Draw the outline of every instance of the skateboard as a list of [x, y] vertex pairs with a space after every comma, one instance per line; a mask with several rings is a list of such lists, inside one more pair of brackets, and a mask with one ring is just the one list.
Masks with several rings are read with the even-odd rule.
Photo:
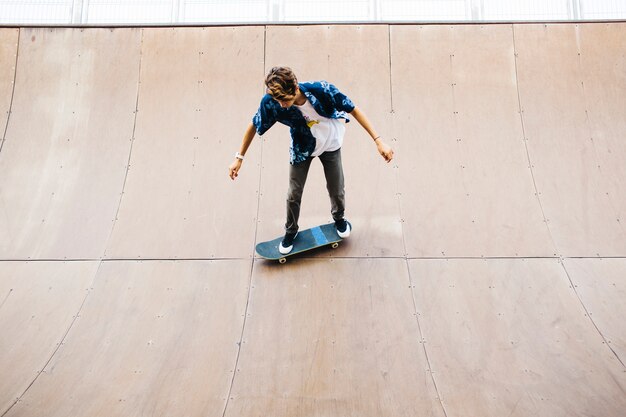
[[334, 223], [330, 223], [307, 229], [299, 232], [294, 241], [292, 251], [285, 255], [280, 253], [278, 247], [282, 240], [282, 236], [270, 241], [258, 243], [256, 249], [257, 254], [266, 259], [271, 260], [277, 260], [282, 264], [287, 261], [287, 257], [313, 249], [329, 245], [334, 249], [338, 247], [342, 239], [337, 233]]

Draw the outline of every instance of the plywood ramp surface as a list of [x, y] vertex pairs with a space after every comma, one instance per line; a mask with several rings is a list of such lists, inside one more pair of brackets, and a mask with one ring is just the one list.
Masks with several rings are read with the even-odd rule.
[[21, 29], [19, 60], [11, 116], [0, 160], [0, 200], [2, 204], [0, 219], [0, 259], [94, 259], [102, 256], [112, 229], [123, 187], [132, 137], [139, 65], [140, 30], [134, 29], [117, 29], [70, 30], [41, 28], [37, 29]]
[[625, 177], [626, 145], [623, 139], [626, 117], [620, 110], [626, 105], [626, 26], [622, 24], [612, 25], [597, 24], [593, 25], [515, 25], [515, 37], [520, 95], [526, 138], [537, 187], [548, 224], [559, 252], [564, 256], [624, 256], [626, 252], [626, 229], [623, 224], [626, 207], [626, 181]]
[[528, 416], [620, 416], [626, 408], [626, 375], [623, 365], [606, 345], [576, 295], [561, 264], [555, 259], [536, 260], [416, 260], [409, 262], [418, 314], [433, 373], [448, 416], [500, 416], [505, 415]]
[[512, 27], [508, 25], [495, 26], [393, 26], [391, 33], [392, 61], [392, 84], [395, 113], [395, 128], [402, 149], [398, 156], [401, 178], [402, 212], [407, 250], [409, 257], [474, 256], [554, 256], [555, 249], [542, 215], [540, 204], [536, 196], [526, 151], [518, 98]]
[[0, 415], [10, 408], [39, 376], [60, 345], [79, 312], [95, 277], [98, 262], [38, 262], [34, 263], [20, 262], [0, 262], [0, 376]]
[[598, 329], [605, 341], [622, 363], [626, 363], [626, 327], [623, 322], [626, 314], [626, 261], [623, 257], [619, 259], [568, 259], [564, 261], [569, 276], [590, 318]]
[[[625, 231], [626, 181], [626, 24], [598, 24], [450, 25], [330, 25], [115, 29], [26, 28], [0, 30], [0, 122], [7, 132], [0, 153], [0, 416], [245, 416], [622, 417], [626, 408]], [[291, 65], [300, 80], [329, 80], [353, 100], [397, 153], [393, 164], [385, 164], [368, 135], [355, 120], [348, 124], [343, 150], [348, 217], [355, 232], [335, 250], [324, 249], [291, 258], [284, 266], [255, 257], [254, 244], [283, 234], [290, 138], [287, 127], [278, 125], [252, 143], [236, 182], [228, 178], [228, 168], [264, 93], [263, 76], [274, 65]], [[304, 197], [299, 227], [311, 227], [332, 220], [322, 167], [314, 160]]]
[[226, 28], [144, 29], [143, 39], [137, 123], [128, 176], [115, 229], [106, 256], [110, 258], [202, 258], [251, 257], [253, 253], [257, 211], [260, 158], [260, 148], [255, 148], [248, 154], [239, 179], [234, 184], [228, 176], [228, 166], [233, 160], [257, 99], [263, 91], [263, 27]]
[[93, 416], [97, 415], [124, 416], [133, 415], [222, 416], [234, 370], [245, 311], [250, 273], [250, 260], [228, 262], [212, 261], [164, 262], [152, 261], [106, 262], [101, 266], [90, 294], [75, 325], [36, 383], [9, 412], [6, 416]]
[[251, 298], [236, 376], [226, 416], [416, 416], [444, 416], [443, 410], [439, 402], [422, 345], [409, 286], [408, 270], [404, 260], [385, 259], [308, 260], [283, 266], [266, 263], [255, 263], [252, 280]]
[[15, 78], [17, 53], [18, 49], [19, 29], [0, 29], [0, 153], [1, 151], [10, 111], [11, 103], [13, 95], [13, 87]]

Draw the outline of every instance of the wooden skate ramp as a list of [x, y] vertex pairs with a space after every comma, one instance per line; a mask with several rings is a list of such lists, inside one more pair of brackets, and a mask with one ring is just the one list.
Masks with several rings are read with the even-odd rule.
[[109, 237], [121, 196], [131, 148], [138, 79], [140, 29], [53, 30], [41, 28], [21, 30], [18, 63], [10, 119], [0, 157], [0, 197], [3, 203], [0, 219], [0, 259], [94, 259], [102, 257]]
[[624, 223], [626, 216], [626, 165], [623, 158], [626, 153], [626, 142], [623, 135], [626, 124], [626, 116], [620, 111], [626, 104], [626, 40], [623, 36], [625, 25], [547, 25], [514, 27], [517, 47], [520, 99], [530, 159], [545, 216], [559, 253], [565, 256], [623, 256], [626, 251], [626, 229]]
[[[0, 416], [251, 416], [622, 417], [626, 408], [626, 226], [626, 25], [622, 23], [589, 24], [407, 25], [340, 25], [109, 29], [29, 28], [0, 30], [0, 121], [3, 134], [0, 150]], [[323, 79], [333, 82], [362, 109], [397, 156], [387, 165], [356, 121], [349, 122], [342, 152], [346, 181], [347, 217], [355, 227], [352, 236], [338, 247], [293, 257], [284, 266], [255, 257], [254, 245], [283, 234], [288, 164], [288, 129], [278, 125], [253, 141], [236, 182], [227, 177], [228, 168], [265, 90], [262, 80], [269, 67], [291, 65], [301, 81]], [[314, 160], [305, 192], [299, 226], [305, 228], [332, 220], [322, 167]]]
[[256, 209], [258, 202], [260, 147], [253, 147], [247, 159], [246, 172], [234, 187], [225, 172], [239, 146], [233, 139], [241, 136], [263, 91], [263, 27], [244, 27], [240, 28], [197, 28], [144, 30], [142, 39], [141, 80], [138, 96], [138, 109], [130, 165], [118, 216], [106, 254], [107, 258], [236, 258], [249, 257], [254, 246]]

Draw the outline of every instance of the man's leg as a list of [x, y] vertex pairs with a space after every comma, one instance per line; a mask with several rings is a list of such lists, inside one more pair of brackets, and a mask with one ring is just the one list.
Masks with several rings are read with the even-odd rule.
[[345, 206], [345, 187], [341, 156], [341, 149], [338, 150], [324, 153], [319, 157], [323, 165], [331, 204], [331, 212], [333, 220], [337, 221], [344, 218]]
[[287, 197], [287, 220], [285, 226], [285, 232], [295, 234], [298, 230], [298, 221], [300, 213], [300, 208], [303, 191], [305, 185], [312, 159], [313, 158], [308, 158], [307, 160], [290, 166], [289, 177], [289, 185]]

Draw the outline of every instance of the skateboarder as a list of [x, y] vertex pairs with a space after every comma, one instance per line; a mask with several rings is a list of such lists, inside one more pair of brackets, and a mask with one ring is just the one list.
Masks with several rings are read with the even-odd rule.
[[323, 165], [331, 204], [331, 212], [339, 237], [346, 238], [350, 235], [351, 227], [344, 217], [345, 205], [344, 179], [341, 158], [341, 148], [345, 131], [345, 123], [350, 122], [347, 113], [353, 116], [371, 137], [382, 157], [389, 163], [393, 158], [394, 152], [380, 137], [365, 114], [346, 96], [333, 85], [325, 81], [298, 83], [295, 75], [289, 67], [275, 67], [270, 70], [265, 80], [267, 94], [262, 98], [259, 108], [245, 132], [241, 146], [229, 168], [229, 175], [233, 180], [237, 177], [246, 153], [256, 133], [262, 135], [277, 122], [290, 126], [291, 137], [289, 184], [287, 199], [287, 220], [285, 226], [285, 235], [279, 247], [280, 254], [288, 254], [293, 249], [293, 243], [298, 231], [298, 222], [302, 195], [311, 162], [317, 156]]

